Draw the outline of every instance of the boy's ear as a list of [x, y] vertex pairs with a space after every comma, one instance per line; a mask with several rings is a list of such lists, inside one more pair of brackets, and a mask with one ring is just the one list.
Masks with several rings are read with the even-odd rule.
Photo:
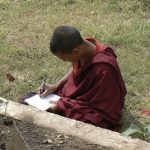
[[79, 51], [79, 49], [77, 48], [75, 48], [71, 51], [75, 54], [77, 54]]

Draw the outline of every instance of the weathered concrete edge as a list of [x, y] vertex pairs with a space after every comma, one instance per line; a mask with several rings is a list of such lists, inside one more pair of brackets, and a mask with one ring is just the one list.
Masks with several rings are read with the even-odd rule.
[[[33, 123], [42, 127], [48, 128], [52, 128], [61, 132], [78, 137], [82, 139], [91, 143], [101, 145], [99, 146], [107, 147], [111, 148], [115, 150], [127, 150], [125, 149], [132, 150], [138, 150], [136, 149], [143, 150], [149, 150], [150, 148], [150, 143], [137, 139], [133, 139], [124, 137], [119, 134], [120, 133], [109, 131], [111, 130], [104, 129], [88, 124], [70, 119], [54, 114], [43, 111], [38, 110], [32, 107], [24, 105], [10, 101], [8, 101], [7, 111], [7, 115], [16, 119], [24, 121], [28, 121], [33, 122]], [[5, 115], [5, 111], [7, 99], [0, 98], [3, 102], [4, 103], [0, 103], [0, 114]]]

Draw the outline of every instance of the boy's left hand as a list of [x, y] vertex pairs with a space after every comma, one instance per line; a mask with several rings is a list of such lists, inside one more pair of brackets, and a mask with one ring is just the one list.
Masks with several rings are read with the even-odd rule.
[[57, 103], [52, 103], [51, 107], [46, 111], [48, 111], [54, 113], [58, 113], [59, 111], [59, 107], [58, 109]]

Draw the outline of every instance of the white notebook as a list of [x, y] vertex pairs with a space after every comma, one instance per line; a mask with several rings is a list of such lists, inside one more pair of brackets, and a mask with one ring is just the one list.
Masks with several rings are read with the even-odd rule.
[[44, 111], [45, 110], [49, 109], [52, 105], [53, 102], [57, 102], [61, 97], [55, 94], [51, 94], [47, 96], [42, 98], [43, 97], [41, 97], [37, 94], [29, 98], [24, 100], [26, 103], [32, 106]]

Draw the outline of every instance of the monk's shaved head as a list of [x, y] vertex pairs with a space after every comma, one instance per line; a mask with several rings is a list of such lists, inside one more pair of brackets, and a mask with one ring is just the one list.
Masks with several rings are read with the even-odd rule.
[[60, 26], [56, 28], [51, 38], [50, 43], [50, 48], [51, 52], [55, 54], [59, 52], [66, 53], [71, 53], [73, 49], [77, 47], [78, 46], [79, 46], [83, 43], [83, 39], [80, 34], [80, 33], [75, 27], [67, 26]]

